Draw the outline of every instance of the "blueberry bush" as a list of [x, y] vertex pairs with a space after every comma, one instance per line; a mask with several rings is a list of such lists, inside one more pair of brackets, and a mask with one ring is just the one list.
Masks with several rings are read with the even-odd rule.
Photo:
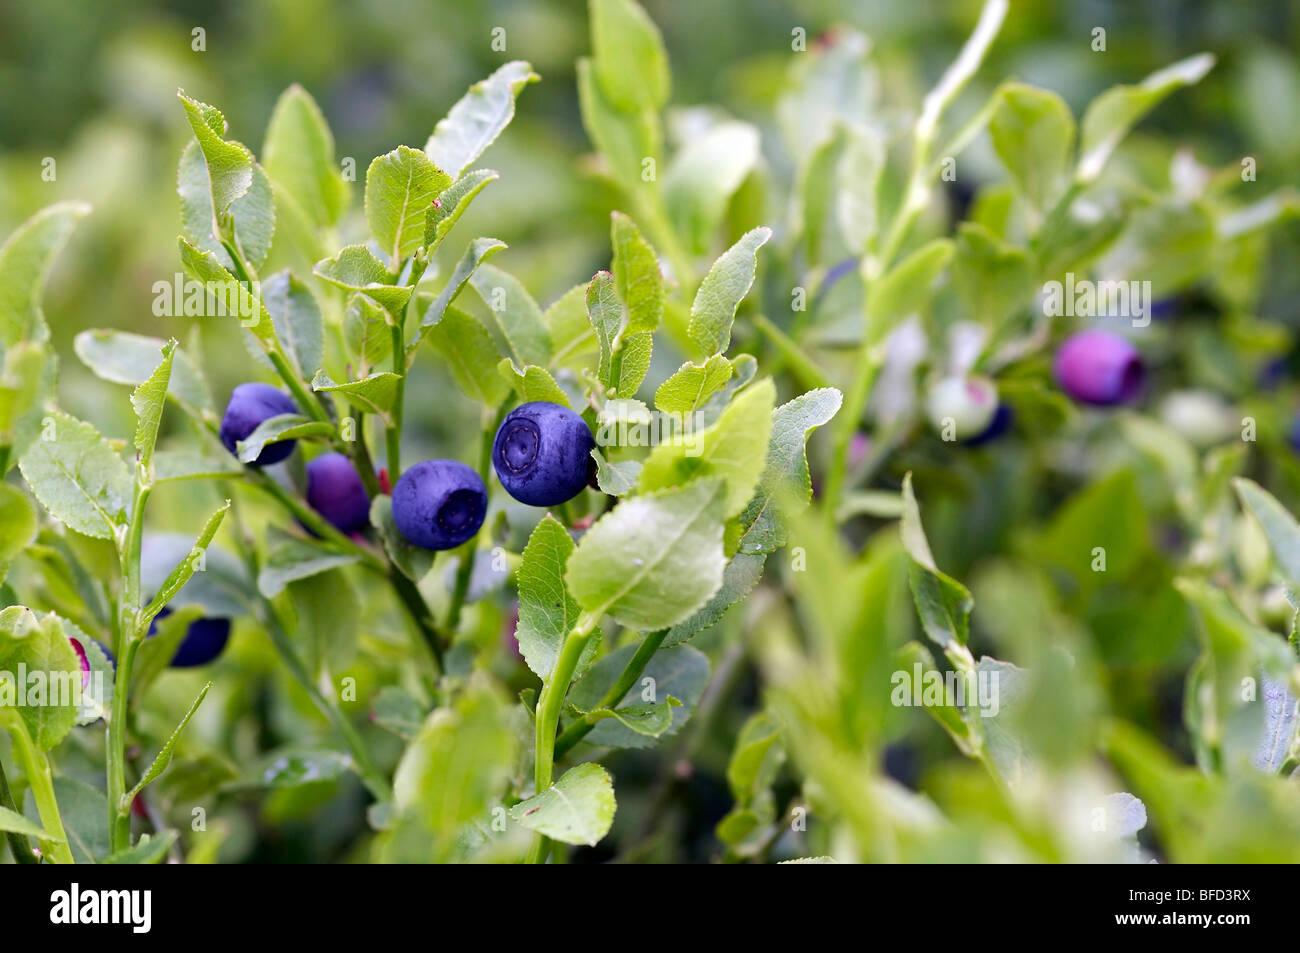
[[[324, 859], [382, 862], [740, 861], [1251, 861], [1300, 859], [1300, 528], [1286, 503], [1300, 491], [1288, 322], [1269, 315], [1275, 245], [1300, 209], [1295, 191], [1248, 155], [1202, 160], [1177, 137], [1143, 138], [1134, 127], [1216, 69], [1210, 52], [1120, 80], [1076, 113], [1056, 91], [987, 73], [1010, 16], [1008, 0], [987, 0], [955, 57], [924, 96], [911, 98], [864, 34], [845, 26], [813, 38], [794, 28], [770, 114], [749, 121], [712, 106], [674, 107], [670, 61], [657, 23], [634, 0], [592, 0], [573, 101], [592, 149], [579, 174], [608, 202], [608, 240], [594, 274], [543, 300], [514, 273], [507, 243], [456, 227], [502, 177], [484, 164], [545, 81], [527, 61], [506, 59], [451, 106], [421, 147], [398, 145], [357, 169], [304, 87], [283, 91], [255, 154], [246, 121], [182, 89], [166, 120], [187, 135], [176, 166], [178, 273], [153, 285], [157, 336], [103, 326], [78, 331], [71, 351], [134, 415], [125, 430], [102, 429], [59, 408], [61, 355], [43, 297], [76, 262], [62, 249], [94, 209], [69, 199], [17, 225], [0, 248], [0, 727], [0, 825], [13, 863]], [[206, 369], [241, 366], [238, 386], [215, 392]]]

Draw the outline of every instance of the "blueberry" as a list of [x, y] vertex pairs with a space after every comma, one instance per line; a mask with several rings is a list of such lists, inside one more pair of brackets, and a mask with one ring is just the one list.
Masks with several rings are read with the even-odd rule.
[[397, 528], [404, 538], [416, 546], [432, 550], [446, 550], [458, 546], [475, 535], [483, 523], [487, 506], [487, 489], [481, 477], [471, 468], [457, 461], [440, 459], [421, 462], [404, 471], [392, 491], [392, 514]]
[[595, 441], [588, 426], [578, 414], [560, 405], [547, 402], [531, 402], [518, 406], [504, 420], [495, 437], [492, 455], [494, 467], [503, 486], [517, 501], [536, 506], [554, 506], [569, 501], [587, 486]]
[[[172, 667], [180, 668], [197, 667], [210, 663], [220, 655], [228, 641], [230, 633], [230, 620], [223, 618], [202, 617], [191, 623], [170, 663]], [[148, 635], [152, 636], [156, 633], [158, 620], [170, 615], [172, 611], [169, 607], [164, 607], [151, 623]]]
[[[297, 413], [298, 409], [289, 397], [274, 387], [260, 383], [244, 383], [234, 389], [222, 420], [219, 433], [221, 441], [232, 454], [237, 454], [237, 442], [247, 438], [265, 420], [282, 414]], [[280, 462], [289, 456], [293, 451], [296, 441], [289, 440], [266, 445], [252, 465], [260, 467]]]
[[369, 524], [370, 501], [360, 477], [346, 456], [335, 451], [318, 456], [306, 465], [307, 486], [306, 498], [311, 507], [342, 532], [349, 533], [359, 531]]
[[1079, 402], [1099, 406], [1110, 406], [1130, 402], [1136, 398], [1141, 390], [1145, 373], [1141, 356], [1132, 343], [1117, 334], [1099, 330], [1076, 333], [1064, 341], [1057, 353], [1054, 366], [1056, 380], [1066, 393]]
[[992, 442], [1010, 430], [1014, 418], [1014, 414], [1010, 405], [1000, 402], [991, 421], [983, 431], [965, 441], [966, 445], [974, 447], [981, 446]]

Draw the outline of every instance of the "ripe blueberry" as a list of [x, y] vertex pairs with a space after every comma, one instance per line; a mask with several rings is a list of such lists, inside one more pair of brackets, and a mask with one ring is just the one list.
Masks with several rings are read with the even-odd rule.
[[981, 432], [965, 441], [966, 445], [974, 447], [984, 445], [994, 441], [1010, 430], [1014, 416], [1011, 406], [1001, 401], [992, 419], [986, 428]]
[[[181, 668], [196, 667], [208, 664], [220, 655], [228, 641], [230, 633], [230, 620], [223, 618], [201, 617], [190, 624], [170, 663], [171, 667]], [[158, 620], [164, 618], [173, 611], [165, 606], [150, 624], [148, 635], [152, 636], [156, 633]]]
[[473, 469], [458, 461], [438, 459], [421, 462], [404, 471], [392, 491], [392, 515], [397, 528], [404, 538], [416, 546], [432, 550], [442, 550], [454, 548], [474, 536], [482, 525], [487, 509], [487, 491], [482, 479]]
[[1139, 395], [1144, 379], [1144, 366], [1139, 352], [1127, 339], [1108, 331], [1092, 330], [1077, 333], [1065, 340], [1057, 352], [1054, 369], [1057, 382], [1067, 394], [1079, 402], [1099, 406], [1109, 406], [1132, 401]]
[[[270, 385], [254, 382], [241, 384], [234, 389], [222, 420], [219, 432], [220, 440], [232, 454], [237, 454], [237, 442], [247, 438], [265, 420], [278, 415], [298, 412], [298, 408], [288, 396]], [[266, 445], [252, 465], [260, 467], [280, 462], [289, 456], [293, 451], [296, 441], [289, 440]]]
[[518, 406], [504, 420], [495, 437], [492, 456], [494, 467], [503, 486], [516, 500], [533, 506], [554, 506], [566, 502], [579, 494], [588, 483], [595, 441], [588, 426], [578, 414], [560, 405], [547, 402], [531, 402]]
[[318, 456], [306, 465], [307, 488], [306, 493], [307, 502], [328, 521], [344, 533], [356, 532], [368, 525], [370, 501], [360, 477], [346, 456], [335, 451]]

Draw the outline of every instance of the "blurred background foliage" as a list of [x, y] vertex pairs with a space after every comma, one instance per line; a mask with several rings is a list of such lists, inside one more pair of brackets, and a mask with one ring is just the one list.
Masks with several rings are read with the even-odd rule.
[[[499, 259], [545, 306], [608, 262], [608, 213], [622, 201], [592, 159], [575, 92], [574, 61], [589, 50], [582, 0], [483, 3], [315, 0], [204, 3], [0, 1], [0, 236], [52, 201], [75, 197], [95, 206], [52, 275], [44, 305], [62, 361], [60, 404], [117, 437], [129, 432], [125, 392], [92, 376], [73, 357], [73, 336], [91, 326], [186, 338], [195, 320], [154, 316], [152, 284], [178, 272], [176, 161], [191, 132], [174, 97], [177, 86], [226, 112], [233, 136], [257, 151], [277, 96], [294, 81], [313, 93], [360, 180], [371, 157], [403, 143], [418, 147], [464, 89], [509, 59], [528, 59], [543, 79], [522, 95], [516, 120], [483, 161], [502, 175], [468, 212], [458, 235], [494, 235], [511, 246]], [[1046, 401], [1047, 425], [1025, 421], [1036, 437], [958, 456], [931, 436], [908, 443], [880, 470], [879, 485], [893, 487], [912, 469], [937, 563], [975, 593], [972, 645], [1037, 672], [1023, 732], [1063, 770], [1045, 775], [1032, 803], [1086, 808], [1116, 788], [1088, 763], [1099, 747], [1164, 822], [1142, 842], [1162, 858], [1259, 859], [1275, 833], [1300, 830], [1295, 806], [1248, 778], [1209, 783], [1187, 767], [1199, 757], [1185, 724], [1185, 679], [1200, 650], [1189, 602], [1172, 586], [1204, 519], [1230, 522], [1219, 485], [1181, 486], [1170, 474], [1168, 443], [1141, 422], [1086, 417], [1063, 430]], [[768, 561], [778, 584], [695, 643], [713, 658], [714, 678], [689, 729], [656, 753], [623, 752], [613, 764], [620, 804], [612, 838], [578, 859], [712, 860], [723, 854], [714, 825], [733, 823], [729, 857], [837, 856], [961, 860], [1090, 857], [1063, 832], [1065, 812], [1011, 815], [990, 774], [961, 758], [941, 728], [916, 711], [886, 706], [881, 687], [915, 629], [904, 558], [887, 520], [868, 515], [847, 524], [858, 555], [811, 521], [800, 536], [811, 561], [840, 573], [796, 573]], [[1171, 97], [1126, 141], [1116, 174], [1161, 190], [1178, 146], [1216, 170], [1255, 156], [1261, 194], [1300, 183], [1300, 8], [1293, 2], [1017, 1], [982, 70], [954, 109], [967, 116], [1008, 77], [1058, 91], [1077, 118], [1097, 93], [1205, 49], [1220, 59], [1206, 80]], [[814, 50], [850, 28], [870, 38], [880, 122], [904, 124], [969, 34], [981, 4], [939, 0], [778, 3], [773, 0], [646, 1], [673, 63], [672, 107], [712, 104], [759, 128], [765, 188], [740, 217], [780, 225], [798, 160], [776, 117], [798, 67], [790, 30], [803, 27]], [[256, 633], [240, 627], [184, 756], [159, 784], [164, 809], [226, 784], [206, 835], [193, 838], [190, 859], [331, 861], [369, 857], [362, 787], [340, 769], [306, 783], [289, 771], [255, 797], [263, 753], [322, 732], [320, 721]], [[1196, 273], [1173, 283], [1172, 323], [1152, 330], [1156, 380], [1173, 386], [1211, 388], [1260, 417], [1260, 451], [1250, 469], [1292, 509], [1300, 500], [1300, 470], [1282, 436], [1297, 403], [1292, 342], [1300, 319], [1300, 226], [1282, 226], [1243, 272], [1247, 290], [1227, 310], [1199, 287]], [[407, 399], [410, 453], [465, 457], [477, 417], [426, 350]], [[380, 685], [400, 681], [406, 647], [395, 608], [356, 592], [364, 652], [344, 671], [359, 681], [352, 711], [360, 717]], [[945, 233], [984, 185], [1006, 179], [986, 141], [964, 152], [946, 218], [932, 209], [920, 232]], [[472, 640], [498, 654], [494, 670], [516, 691], [533, 683], [508, 650], [512, 608], [507, 597], [479, 602]], [[219, 399], [249, 374], [249, 357], [231, 327], [203, 326], [205, 367]], [[1230, 537], [1254, 619], [1266, 621], [1267, 554], [1236, 523]], [[159, 681], [145, 719], [172, 725], [204, 675], [175, 673]], [[187, 532], [201, 503], [190, 488], [156, 496], [152, 517]], [[788, 301], [794, 258], [771, 266], [764, 303]], [[1103, 582], [1077, 559], [1101, 537], [1115, 542]], [[89, 735], [82, 766], [73, 752], [62, 770], [94, 784], [101, 768]], [[372, 726], [366, 736], [386, 766], [397, 760], [402, 739]], [[354, 181], [342, 235], [362, 234], [360, 183]], [[810, 807], [807, 832], [793, 836], [773, 813]], [[785, 745], [775, 743], [765, 707], [787, 726]], [[1168, 822], [1191, 810], [1202, 838]], [[1091, 30], [1107, 29], [1106, 52], [1091, 50]], [[193, 28], [205, 29], [205, 52], [191, 50]], [[56, 160], [56, 180], [42, 180], [45, 157]], [[496, 27], [505, 28], [505, 51], [490, 45]]]

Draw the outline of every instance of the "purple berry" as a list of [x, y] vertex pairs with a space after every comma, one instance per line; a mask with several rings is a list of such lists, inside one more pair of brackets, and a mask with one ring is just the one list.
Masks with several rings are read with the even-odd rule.
[[1108, 331], [1092, 330], [1077, 333], [1066, 339], [1058, 350], [1054, 366], [1055, 376], [1063, 391], [1079, 402], [1099, 406], [1110, 406], [1130, 402], [1136, 398], [1141, 390], [1145, 373], [1140, 353], [1127, 339]]
[[967, 446], [976, 447], [992, 442], [1006, 433], [1010, 429], [1014, 416], [1012, 409], [1008, 404], [1000, 401], [991, 421], [983, 431], [975, 436], [965, 441]]
[[497, 475], [507, 492], [518, 501], [532, 506], [557, 506], [575, 497], [587, 486], [595, 441], [587, 424], [578, 414], [558, 404], [546, 402], [531, 402], [518, 406], [504, 420], [495, 437], [492, 458]]
[[[198, 667], [210, 663], [220, 655], [228, 642], [231, 627], [229, 619], [202, 617], [190, 624], [170, 663], [171, 667], [179, 668]], [[151, 623], [148, 633], [150, 637], [156, 634], [158, 620], [170, 615], [172, 611], [169, 607], [164, 607]]]
[[311, 507], [342, 532], [347, 533], [357, 532], [369, 524], [370, 501], [360, 477], [346, 456], [335, 451], [318, 456], [306, 465], [307, 486], [306, 498]]
[[69, 636], [69, 641], [74, 651], [78, 658], [81, 672], [81, 686], [84, 690], [89, 683], [91, 674], [91, 668], [89, 660], [85, 650], [81, 643], [75, 638]]
[[[219, 432], [220, 440], [232, 454], [237, 454], [237, 444], [248, 437], [262, 423], [271, 417], [298, 412], [298, 408], [288, 396], [270, 385], [259, 383], [244, 383], [234, 389], [222, 420]], [[267, 444], [251, 465], [259, 467], [277, 463], [288, 457], [293, 451], [296, 441], [289, 440]]]
[[446, 550], [460, 545], [475, 535], [483, 523], [487, 507], [487, 490], [483, 481], [473, 469], [457, 461], [440, 459], [420, 462], [405, 471], [394, 486], [392, 494], [392, 515], [397, 528], [404, 538], [416, 546], [432, 550]]

